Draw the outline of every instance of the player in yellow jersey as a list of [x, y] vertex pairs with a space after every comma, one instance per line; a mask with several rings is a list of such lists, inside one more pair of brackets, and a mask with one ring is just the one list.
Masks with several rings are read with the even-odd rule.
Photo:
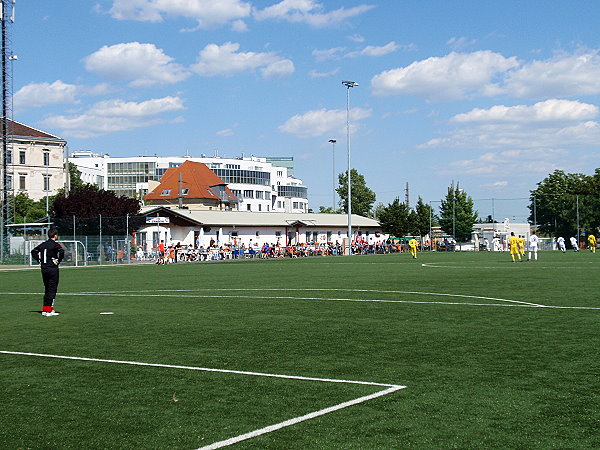
[[524, 257], [525, 253], [525, 240], [523, 236], [519, 235], [518, 240], [517, 240], [520, 258]]
[[591, 252], [594, 253], [595, 253], [596, 249], [596, 239], [594, 235], [592, 234], [591, 233], [588, 237], [588, 240]]
[[417, 258], [417, 254], [418, 242], [413, 238], [408, 242], [410, 253], [415, 260]]
[[509, 249], [511, 256], [513, 262], [517, 262], [515, 260], [515, 254], [518, 258], [520, 263], [522, 261], [520, 252], [519, 250], [518, 239], [514, 234], [514, 232], [511, 232], [511, 235], [508, 240]]

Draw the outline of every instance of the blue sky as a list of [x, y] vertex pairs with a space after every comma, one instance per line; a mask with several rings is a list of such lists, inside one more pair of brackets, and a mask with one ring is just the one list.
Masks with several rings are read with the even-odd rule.
[[346, 90], [340, 81], [351, 80], [361, 84], [350, 91], [352, 164], [377, 194], [377, 202], [388, 203], [403, 194], [406, 181], [410, 183], [412, 202], [419, 195], [429, 202], [441, 199], [453, 179], [475, 199], [527, 197], [530, 189], [554, 169], [592, 174], [600, 154], [600, 68], [599, 5], [589, 1], [486, 1], [283, 0], [155, 0], [47, 1], [17, 0], [11, 47], [18, 60], [14, 62], [14, 119], [68, 139], [71, 151], [84, 149], [113, 156], [205, 154], [275, 156], [294, 156], [297, 174], [309, 187], [310, 207], [332, 204], [332, 147], [328, 139], [336, 139], [336, 173], [346, 169]]

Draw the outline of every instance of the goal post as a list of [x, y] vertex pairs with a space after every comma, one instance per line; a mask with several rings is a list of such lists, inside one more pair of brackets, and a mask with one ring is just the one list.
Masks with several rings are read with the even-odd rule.
[[[87, 250], [83, 242], [76, 240], [60, 240], [59, 243], [64, 249], [65, 255], [61, 265], [68, 266], [86, 266], [88, 263]], [[34, 266], [38, 265], [31, 255], [31, 250], [44, 241], [40, 240], [28, 240], [26, 243], [26, 249], [29, 260], [29, 265]]]

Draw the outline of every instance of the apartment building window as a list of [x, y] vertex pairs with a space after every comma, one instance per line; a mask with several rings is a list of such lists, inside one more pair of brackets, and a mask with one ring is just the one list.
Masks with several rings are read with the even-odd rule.
[[280, 208], [282, 207], [282, 203], [281, 201], [277, 201], [277, 207]]
[[251, 205], [249, 204], [247, 204], [247, 211], [251, 211]]
[[252, 190], [244, 190], [243, 194], [244, 198], [250, 199], [254, 198], [254, 191]]
[[50, 175], [43, 175], [43, 190], [46, 191], [50, 191]]
[[258, 211], [261, 212], [262, 210], [262, 204], [258, 204]]
[[12, 164], [12, 150], [7, 150], [6, 159], [8, 165]]
[[277, 176], [279, 177], [283, 177], [283, 171], [277, 171]]
[[19, 174], [19, 189], [21, 190], [25, 190], [26, 188], [26, 174]]
[[22, 164], [26, 164], [26, 152], [24, 151], [20, 151], [19, 154], [19, 163]]
[[270, 192], [266, 191], [264, 193], [264, 198], [267, 200], [271, 200], [271, 196]]
[[13, 182], [12, 175], [7, 175], [7, 188], [8, 190], [12, 190], [13, 188]]
[[263, 196], [263, 194], [264, 196], [263, 191], [256, 191], [256, 199], [261, 199], [265, 198]]
[[43, 165], [45, 166], [49, 166], [50, 164], [50, 154], [48, 151], [44, 151], [43, 156]]

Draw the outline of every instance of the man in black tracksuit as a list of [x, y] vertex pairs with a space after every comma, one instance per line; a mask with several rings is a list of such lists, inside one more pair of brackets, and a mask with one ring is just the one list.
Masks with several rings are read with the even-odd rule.
[[59, 265], [64, 257], [64, 250], [61, 245], [57, 242], [58, 234], [57, 229], [50, 229], [48, 232], [49, 239], [35, 247], [31, 252], [32, 257], [41, 265], [41, 269], [45, 290], [42, 313], [43, 316], [56, 316], [60, 314], [53, 309], [59, 280]]

